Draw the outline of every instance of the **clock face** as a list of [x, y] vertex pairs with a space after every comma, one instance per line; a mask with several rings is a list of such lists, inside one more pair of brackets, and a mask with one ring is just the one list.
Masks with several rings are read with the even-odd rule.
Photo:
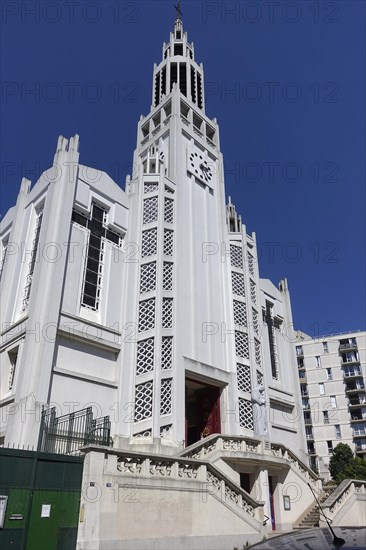
[[196, 177], [208, 185], [212, 186], [213, 170], [203, 153], [195, 152], [190, 152], [188, 156], [188, 170]]

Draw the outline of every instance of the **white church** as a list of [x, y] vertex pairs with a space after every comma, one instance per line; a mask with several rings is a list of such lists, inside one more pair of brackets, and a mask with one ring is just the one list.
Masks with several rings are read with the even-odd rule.
[[5, 214], [0, 227], [2, 250], [1, 277], [1, 417], [0, 434], [3, 444], [36, 447], [48, 440], [47, 451], [60, 452], [64, 435], [60, 429], [57, 438], [47, 438], [47, 428], [72, 417], [75, 436], [80, 411], [93, 410], [88, 417], [96, 434], [102, 425], [109, 438], [101, 442], [99, 435], [85, 447], [84, 487], [81, 498], [78, 549], [144, 548], [164, 548], [228, 548], [262, 540], [271, 530], [290, 530], [315, 506], [313, 491], [319, 496], [322, 482], [309, 467], [295, 351], [290, 298], [286, 279], [276, 285], [259, 276], [255, 233], [249, 235], [231, 200], [226, 203], [223, 162], [217, 121], [205, 116], [204, 67], [196, 62], [193, 44], [188, 41], [179, 11], [169, 43], [163, 45], [162, 61], [154, 66], [151, 111], [139, 119], [133, 163], [136, 172], [127, 178], [124, 191], [107, 174], [79, 164], [79, 137], [59, 138], [53, 164], [34, 184], [23, 178], [16, 205]]

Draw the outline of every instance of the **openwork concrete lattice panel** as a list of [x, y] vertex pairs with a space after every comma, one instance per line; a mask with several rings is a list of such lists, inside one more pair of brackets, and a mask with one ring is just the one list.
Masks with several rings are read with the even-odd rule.
[[173, 289], [173, 264], [169, 262], [164, 262], [163, 265], [163, 290], [166, 291], [172, 291]]
[[240, 268], [238, 269], [243, 268], [243, 261], [242, 248], [238, 246], [230, 244], [230, 252], [231, 264], [233, 267]]
[[170, 439], [172, 435], [172, 424], [168, 424], [170, 425], [162, 426], [160, 429], [160, 436], [161, 438]]
[[174, 242], [174, 234], [172, 230], [165, 229], [164, 232], [164, 238], [163, 251], [164, 255], [169, 256], [173, 256], [174, 250], [173, 244]]
[[167, 379], [163, 379], [161, 382], [160, 406], [160, 414], [163, 415], [167, 414], [171, 414], [172, 410], [172, 379], [171, 378]]
[[235, 331], [235, 343], [236, 355], [239, 357], [246, 358], [244, 359], [249, 359], [249, 347], [248, 336], [245, 334], [241, 332], [237, 331]]
[[156, 262], [150, 262], [152, 263], [145, 264], [141, 266], [140, 289], [140, 293], [143, 293], [155, 290], [156, 286]]
[[257, 365], [260, 366], [261, 366], [261, 349], [260, 342], [256, 339], [254, 339], [255, 349], [255, 360]]
[[258, 312], [253, 308], [252, 309], [253, 328], [256, 335], [259, 335], [259, 319]]
[[256, 286], [254, 282], [252, 281], [250, 281], [250, 290], [251, 300], [254, 302], [252, 303], [256, 303]]
[[253, 429], [253, 416], [252, 405], [250, 401], [245, 399], [239, 398], [239, 422], [241, 427], [248, 429]]
[[145, 224], [155, 222], [158, 220], [158, 197], [152, 197], [144, 200], [143, 211], [143, 223]]
[[142, 258], [157, 254], [157, 228], [152, 229], [148, 230], [142, 232], [142, 241], [141, 254]]
[[163, 298], [162, 313], [162, 328], [173, 328], [173, 299], [169, 298]]
[[256, 374], [257, 378], [257, 383], [258, 385], [262, 385], [263, 383], [263, 374], [261, 372], [257, 370]]
[[252, 276], [254, 276], [254, 258], [252, 254], [248, 252], [247, 255], [248, 265], [249, 271]]
[[235, 294], [239, 296], [245, 296], [245, 290], [244, 275], [240, 273], [232, 272], [232, 284], [233, 294]]
[[150, 339], [143, 340], [137, 343], [137, 360], [136, 375], [142, 375], [147, 373], [153, 371], [154, 367], [154, 338], [148, 338]]
[[240, 325], [246, 327], [247, 325], [247, 318], [246, 305], [244, 302], [240, 302], [236, 300], [233, 301], [234, 318], [234, 322], [236, 325]]
[[167, 223], [171, 223], [171, 225], [174, 221], [174, 201], [173, 199], [165, 198], [164, 201], [164, 221]]
[[149, 380], [149, 382], [136, 386], [135, 393], [135, 397], [134, 418], [136, 422], [152, 417], [153, 405], [153, 382]]
[[250, 367], [239, 363], [237, 363], [237, 379], [238, 389], [241, 391], [249, 393], [251, 392], [251, 376]]
[[146, 194], [151, 193], [157, 191], [159, 186], [158, 182], [145, 182], [144, 187], [144, 193]]
[[142, 332], [153, 329], [155, 326], [155, 298], [151, 298], [151, 299], [140, 302], [139, 307], [139, 332]]
[[173, 337], [168, 336], [170, 337], [164, 337], [162, 338], [161, 361], [161, 368], [164, 370], [168, 370], [172, 368], [173, 364]]

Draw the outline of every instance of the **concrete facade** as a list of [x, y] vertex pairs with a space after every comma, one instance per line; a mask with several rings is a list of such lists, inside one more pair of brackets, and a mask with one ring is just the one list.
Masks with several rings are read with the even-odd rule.
[[[42, 408], [53, 409], [56, 420], [91, 406], [97, 419], [109, 417], [112, 447], [87, 448], [79, 529], [79, 549], [147, 547], [151, 538], [158, 549], [173, 543], [177, 547], [220, 547], [259, 540], [270, 530], [289, 530], [314, 503], [309, 483], [319, 495], [322, 483], [307, 465], [305, 429], [297, 371], [290, 297], [286, 278], [277, 285], [259, 276], [255, 233], [248, 234], [230, 198], [226, 203], [223, 165], [217, 121], [205, 114], [204, 75], [178, 16], [168, 44], [164, 44], [161, 64], [154, 66], [152, 107], [148, 115], [140, 118], [133, 161], [134, 173], [127, 177], [124, 191], [108, 175], [80, 164], [78, 135], [68, 140], [60, 136], [52, 167], [33, 185], [24, 179], [16, 206], [8, 211], [0, 226], [2, 258], [0, 433], [4, 445], [38, 445]], [[126, 486], [138, 489], [137, 501], [121, 498], [120, 489]]]
[[351, 332], [313, 339], [302, 333], [298, 333], [296, 348], [298, 370], [310, 464], [327, 481], [330, 477], [328, 466], [334, 447], [340, 442], [348, 444], [358, 457], [366, 458], [366, 395], [365, 391], [366, 353], [366, 332]]

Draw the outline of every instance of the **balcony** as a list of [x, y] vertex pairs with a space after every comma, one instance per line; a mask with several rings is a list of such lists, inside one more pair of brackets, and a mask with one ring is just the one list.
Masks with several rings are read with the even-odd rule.
[[316, 455], [316, 451], [314, 446], [308, 444], [308, 454], [312, 456]]
[[314, 435], [311, 431], [311, 433], [306, 433], [306, 439], [309, 440], [314, 440]]
[[361, 369], [350, 369], [347, 371], [343, 371], [343, 378], [349, 379], [350, 378], [354, 378], [361, 377], [362, 379], [363, 375]]
[[364, 384], [357, 385], [355, 384], [346, 384], [345, 389], [346, 393], [351, 393], [364, 392], [365, 388]]
[[356, 424], [354, 425], [353, 430], [353, 437], [365, 437], [366, 435], [366, 424], [363, 423], [358, 425]]
[[304, 422], [305, 426], [312, 426], [312, 420], [311, 418], [309, 419], [304, 419]]
[[300, 384], [307, 384], [307, 378], [305, 374], [301, 373], [299, 373], [299, 378]]
[[298, 369], [301, 370], [305, 369], [305, 364], [303, 360], [299, 361], [298, 359]]
[[341, 364], [342, 366], [354, 364], [359, 364], [360, 362], [358, 355], [356, 355], [353, 351], [352, 353], [342, 354], [341, 359]]
[[366, 428], [362, 430], [354, 430], [353, 432], [353, 436], [354, 438], [359, 437], [365, 437], [366, 435]]
[[300, 349], [301, 348], [296, 348], [296, 354], [298, 358], [302, 358], [304, 357], [304, 353], [302, 348]]
[[361, 415], [363, 414], [362, 413], [358, 413], [356, 414], [352, 414], [351, 417], [351, 422], [359, 422], [365, 420], [366, 420], [366, 417]]
[[340, 352], [344, 351], [348, 351], [357, 350], [358, 348], [357, 344], [356, 339], [350, 339], [352, 340], [340, 342], [339, 346], [339, 350]]
[[355, 448], [356, 455], [357, 454], [364, 455], [366, 452], [366, 443], [356, 443]]
[[362, 396], [362, 395], [357, 396], [359, 397], [351, 398], [349, 400], [349, 406], [350, 408], [362, 406], [366, 406], [366, 395]]

